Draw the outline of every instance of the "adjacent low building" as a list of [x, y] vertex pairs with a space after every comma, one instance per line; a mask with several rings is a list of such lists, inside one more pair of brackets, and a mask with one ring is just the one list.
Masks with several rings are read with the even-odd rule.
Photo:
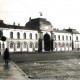
[[53, 28], [52, 24], [50, 22], [43, 18], [39, 18], [31, 19], [30, 17], [29, 22], [26, 23], [25, 26], [15, 25], [16, 24], [10, 25], [4, 24], [4, 23], [1, 19], [0, 22], [0, 40], [2, 36], [5, 36], [6, 37], [6, 41], [4, 43], [1, 39], [0, 42], [0, 52], [1, 52], [6, 48], [8, 48], [10, 52], [24, 52], [24, 51], [28, 52], [43, 51], [64, 51], [79, 50], [80, 46], [80, 34], [77, 30], [76, 32], [76, 29], [66, 29], [60, 30]]

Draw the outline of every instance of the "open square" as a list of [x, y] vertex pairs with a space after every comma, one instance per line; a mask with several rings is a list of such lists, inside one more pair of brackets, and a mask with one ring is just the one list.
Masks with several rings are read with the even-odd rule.
[[12, 60], [28, 75], [28, 78], [35, 80], [35, 79], [39, 80], [38, 79], [42, 80], [40, 79], [46, 80], [46, 79], [50, 80], [48, 79], [57, 80], [80, 80], [80, 58], [79, 60], [80, 56], [80, 52], [54, 52], [48, 53], [50, 52], [46, 52], [44, 53], [25, 53], [27, 54], [23, 53], [25, 54], [20, 53], [16, 54], [15, 52], [15, 54], [11, 54]]

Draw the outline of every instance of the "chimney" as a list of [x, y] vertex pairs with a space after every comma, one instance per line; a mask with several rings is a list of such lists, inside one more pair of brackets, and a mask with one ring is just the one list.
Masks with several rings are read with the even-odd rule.
[[3, 20], [0, 20], [0, 23], [3, 23]]
[[31, 16], [29, 19], [30, 25], [31, 23]]
[[31, 21], [31, 17], [30, 16], [29, 21]]
[[13, 24], [15, 27], [15, 22]]
[[18, 23], [18, 26], [20, 26], [20, 23]]

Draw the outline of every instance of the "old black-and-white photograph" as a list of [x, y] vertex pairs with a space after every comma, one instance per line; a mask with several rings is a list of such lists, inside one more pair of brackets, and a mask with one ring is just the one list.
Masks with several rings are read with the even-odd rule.
[[0, 0], [0, 80], [80, 80], [80, 1], [78, 0]]

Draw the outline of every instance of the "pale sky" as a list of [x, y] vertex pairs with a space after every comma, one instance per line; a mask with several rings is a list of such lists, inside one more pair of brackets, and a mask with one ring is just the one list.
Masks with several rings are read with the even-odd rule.
[[39, 12], [42, 12], [43, 14], [43, 16], [41, 17], [45, 18], [52, 23], [53, 27], [56, 28], [62, 29], [65, 28], [69, 28], [70, 25], [70, 28], [73, 28], [78, 30], [79, 32], [80, 30], [79, 26], [80, 28], [80, 0], [0, 0], [0, 18], [2, 21], [3, 19], [5, 23], [9, 24], [13, 24], [14, 21], [16, 24], [16, 26], [19, 22], [20, 24], [20, 25], [24, 26], [27, 21], [28, 23], [29, 17], [34, 18], [40, 17], [39, 14]]

